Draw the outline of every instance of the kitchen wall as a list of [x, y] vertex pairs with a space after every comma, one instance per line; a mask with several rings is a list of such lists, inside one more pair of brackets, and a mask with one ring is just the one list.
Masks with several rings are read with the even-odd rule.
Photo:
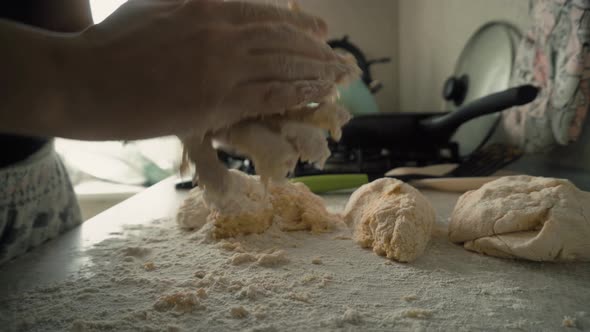
[[469, 38], [480, 26], [487, 22], [497, 20], [508, 21], [523, 30], [529, 25], [530, 21], [528, 14], [529, 0], [397, 0], [398, 4], [399, 42], [399, 52], [398, 56], [399, 76], [396, 81], [399, 89], [399, 109], [403, 111], [433, 111], [440, 110], [442, 106], [442, 99], [441, 94], [444, 81], [453, 71], [458, 56]]
[[[326, 20], [330, 27], [330, 38], [340, 38], [346, 34], [350, 36], [350, 41], [360, 47], [366, 54], [369, 59], [378, 58], [389, 56], [395, 58], [398, 53], [398, 6], [401, 1], [395, 0], [299, 0], [298, 2], [303, 10], [320, 16]], [[394, 61], [390, 64], [375, 65], [373, 73], [374, 78], [383, 82], [384, 87], [377, 96], [378, 105], [382, 111], [395, 111], [399, 103], [398, 74], [398, 63]], [[256, 0], [260, 2], [286, 4], [288, 0]]]

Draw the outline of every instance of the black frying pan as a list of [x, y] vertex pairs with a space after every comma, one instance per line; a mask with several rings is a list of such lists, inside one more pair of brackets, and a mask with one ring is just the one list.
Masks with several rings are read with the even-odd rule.
[[451, 113], [410, 113], [387, 113], [357, 116], [343, 128], [342, 145], [353, 148], [379, 148], [389, 146], [428, 146], [448, 144], [455, 131], [463, 124], [473, 119], [489, 114], [500, 112], [515, 106], [525, 105], [533, 101], [537, 97], [539, 89], [531, 85], [524, 85], [490, 95], [474, 101]]

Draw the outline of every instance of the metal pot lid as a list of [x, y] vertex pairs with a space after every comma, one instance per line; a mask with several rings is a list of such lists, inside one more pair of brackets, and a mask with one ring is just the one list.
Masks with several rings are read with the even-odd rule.
[[[505, 90], [510, 87], [510, 81], [516, 52], [521, 35], [517, 28], [507, 23], [493, 22], [481, 27], [468, 41], [457, 62], [453, 76], [446, 81], [443, 93], [446, 103], [446, 109], [453, 112], [462, 105], [491, 94]], [[467, 122], [458, 129], [452, 140], [460, 144], [460, 156], [468, 155], [478, 148], [494, 130], [502, 114], [498, 113], [481, 117]]]

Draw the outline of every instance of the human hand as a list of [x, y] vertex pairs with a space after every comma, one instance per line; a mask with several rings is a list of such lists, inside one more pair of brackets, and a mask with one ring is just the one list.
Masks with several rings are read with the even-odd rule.
[[68, 125], [68, 136], [85, 139], [134, 139], [172, 134], [181, 135], [188, 134], [200, 136], [206, 132], [226, 128], [247, 118], [280, 113], [314, 101], [321, 101], [332, 94], [338, 81], [359, 69], [355, 65], [337, 55], [324, 41], [327, 25], [319, 18], [270, 5], [241, 2], [226, 2], [210, 0], [130, 0], [105, 21], [69, 38], [69, 56], [66, 60], [67, 103], [61, 121]]

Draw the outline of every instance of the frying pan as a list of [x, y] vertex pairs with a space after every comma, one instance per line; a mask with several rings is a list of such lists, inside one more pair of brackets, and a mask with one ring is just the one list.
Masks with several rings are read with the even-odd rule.
[[462, 125], [467, 122], [485, 115], [497, 113], [512, 107], [528, 104], [537, 97], [539, 89], [531, 85], [523, 85], [492, 94], [469, 103], [450, 113], [409, 113], [386, 113], [356, 116], [343, 129], [343, 135], [340, 144], [350, 148], [366, 149], [391, 147], [418, 148], [422, 146], [429, 147], [448, 144], [456, 130]]

